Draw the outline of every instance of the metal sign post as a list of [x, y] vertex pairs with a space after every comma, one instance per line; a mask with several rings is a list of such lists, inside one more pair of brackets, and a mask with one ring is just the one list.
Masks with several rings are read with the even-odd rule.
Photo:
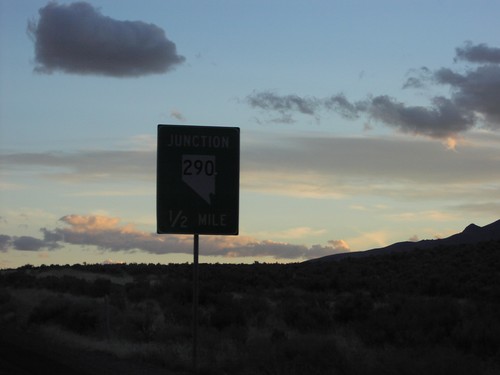
[[198, 311], [199, 289], [199, 234], [226, 235], [237, 235], [239, 222], [239, 171], [240, 149], [240, 129], [233, 127], [221, 127], [158, 125], [157, 176], [157, 234], [194, 234], [193, 258], [193, 369], [197, 374], [198, 364]]
[[193, 256], [193, 323], [193, 346], [192, 350], [193, 362], [193, 368], [195, 375], [198, 370], [198, 328], [199, 320], [198, 315], [199, 293], [199, 271], [198, 267], [199, 247], [199, 235], [195, 233], [194, 237]]

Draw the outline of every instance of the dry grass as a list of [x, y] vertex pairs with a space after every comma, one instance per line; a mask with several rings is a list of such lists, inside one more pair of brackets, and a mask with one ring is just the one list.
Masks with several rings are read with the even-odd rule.
[[[455, 298], [423, 294], [422, 288], [403, 295], [381, 291], [382, 283], [371, 293], [369, 289], [358, 291], [358, 281], [363, 277], [367, 278], [363, 288], [371, 288], [371, 280], [355, 264], [346, 271], [334, 273], [345, 278], [329, 282], [331, 273], [329, 269], [294, 279], [271, 268], [257, 267], [257, 272], [270, 275], [260, 287], [246, 287], [255, 270], [237, 269], [229, 267], [213, 267], [210, 279], [205, 279], [200, 309], [198, 360], [201, 374], [253, 375], [258, 374], [293, 375], [298, 374], [400, 375], [498, 374], [497, 330], [496, 302], [492, 299], [486, 307], [461, 295]], [[186, 281], [191, 274], [188, 266], [178, 266], [149, 273], [146, 267], [139, 276], [126, 278], [118, 274], [106, 275], [71, 269], [26, 270], [34, 275], [59, 277], [61, 282], [53, 284], [31, 277], [32, 289], [4, 288], [4, 313], [12, 314], [14, 308], [22, 314], [16, 322], [26, 322], [28, 328], [39, 328], [46, 339], [61, 347], [73, 348], [76, 353], [88, 353], [126, 363], [151, 364], [167, 371], [185, 372], [191, 369], [192, 353], [190, 289]], [[84, 283], [75, 282], [78, 288], [64, 288], [74, 281], [66, 276], [88, 280], [89, 285], [99, 278], [113, 278], [113, 285], [108, 295], [88, 292]], [[71, 290], [78, 295], [38, 289], [42, 286], [62, 291]], [[377, 275], [385, 269], [385, 264], [372, 266]], [[399, 271], [399, 261], [389, 258], [398, 264], [393, 267]], [[487, 353], [477, 349], [484, 348], [491, 350]], [[352, 278], [356, 286], [349, 287]], [[15, 285], [30, 285], [26, 281]]]
[[80, 335], [66, 330], [58, 326], [52, 325], [40, 327], [40, 332], [49, 340], [58, 344], [80, 350], [91, 352], [99, 352], [108, 354], [120, 359], [124, 359], [145, 362], [171, 368], [174, 367], [187, 366], [190, 360], [191, 353], [190, 342], [172, 342], [168, 343], [152, 342], [142, 342], [120, 339], [105, 339]]
[[100, 279], [109, 279], [112, 283], [120, 285], [124, 285], [128, 283], [133, 282], [133, 277], [129, 275], [109, 275], [101, 273], [94, 273], [86, 271], [82, 271], [74, 269], [66, 268], [57, 269], [49, 268], [51, 269], [37, 271], [34, 275], [41, 278], [41, 277], [54, 276], [56, 277], [69, 276], [88, 281], [92, 282], [99, 278]]

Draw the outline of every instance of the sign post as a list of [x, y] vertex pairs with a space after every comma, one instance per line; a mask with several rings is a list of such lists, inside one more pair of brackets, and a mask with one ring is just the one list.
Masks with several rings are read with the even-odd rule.
[[192, 324], [193, 334], [193, 348], [192, 352], [193, 354], [192, 359], [194, 372], [197, 373], [198, 365], [198, 324], [199, 320], [198, 316], [199, 294], [199, 270], [198, 266], [199, 248], [199, 235], [195, 233], [194, 237], [193, 256], [193, 320]]
[[198, 339], [198, 272], [199, 234], [216, 235], [237, 235], [239, 222], [239, 179], [240, 133], [239, 128], [233, 127], [158, 125], [157, 172], [157, 234], [194, 234], [193, 261], [193, 369], [197, 373]]

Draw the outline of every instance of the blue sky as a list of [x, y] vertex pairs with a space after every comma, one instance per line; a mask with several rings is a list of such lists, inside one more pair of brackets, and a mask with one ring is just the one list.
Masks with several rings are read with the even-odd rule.
[[[238, 126], [241, 133], [240, 236], [201, 236], [200, 244], [201, 262], [299, 261], [337, 252], [366, 250], [399, 241], [445, 237], [472, 223], [483, 226], [500, 218], [500, 109], [500, 41], [498, 37], [498, 1], [89, 1], [84, 3], [0, 0], [0, 268], [32, 264], [123, 262], [184, 262], [192, 260], [192, 236], [155, 235], [156, 124]], [[125, 51], [119, 59], [110, 51]]]

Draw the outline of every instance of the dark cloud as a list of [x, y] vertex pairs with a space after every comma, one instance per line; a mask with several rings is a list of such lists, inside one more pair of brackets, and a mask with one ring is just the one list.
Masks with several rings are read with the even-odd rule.
[[[30, 236], [11, 236], [3, 234], [0, 234], [0, 251], [5, 252], [10, 248], [21, 251], [39, 251], [43, 249], [52, 250], [59, 248], [61, 246], [56, 242], [62, 239], [57, 237], [57, 239], [52, 236], [46, 236], [42, 239]], [[45, 232], [44, 228], [40, 231]]]
[[462, 72], [448, 68], [443, 68], [433, 71], [426, 67], [411, 71], [411, 75], [403, 85], [404, 89], [421, 89], [432, 85], [447, 86], [451, 88], [449, 97], [434, 96], [427, 106], [411, 106], [385, 95], [380, 95], [357, 101], [350, 101], [341, 94], [336, 94], [326, 98], [303, 98], [297, 95], [280, 95], [266, 91], [253, 93], [246, 98], [250, 106], [266, 111], [280, 113], [282, 117], [287, 117], [292, 122], [294, 112], [313, 116], [319, 119], [322, 111], [332, 111], [347, 119], [355, 119], [363, 115], [371, 119], [396, 129], [401, 132], [441, 139], [452, 138], [473, 128], [484, 125], [494, 130], [500, 129], [500, 61], [500, 48], [492, 48], [484, 44], [474, 45], [470, 43], [456, 50], [456, 59], [482, 64], [476, 68]]
[[367, 109], [368, 102], [364, 101], [360, 102], [352, 103], [347, 100], [343, 94], [337, 94], [339, 95], [334, 95], [327, 99], [323, 100], [323, 104], [326, 109], [334, 111], [338, 113], [343, 117], [349, 119], [354, 119], [359, 117], [359, 113]]
[[418, 89], [425, 88], [431, 79], [432, 74], [431, 70], [426, 67], [422, 67], [419, 69], [411, 69], [409, 73], [410, 77], [407, 80], [403, 85], [403, 89], [415, 88]]
[[31, 251], [37, 251], [44, 247], [45, 247], [45, 242], [41, 240], [30, 236], [23, 236], [19, 237], [15, 237], [12, 241], [12, 245], [16, 250]]
[[[320, 117], [320, 110], [332, 111], [347, 119], [355, 119], [364, 114], [370, 118], [397, 129], [402, 132], [428, 136], [435, 138], [446, 138], [474, 127], [474, 115], [469, 111], [464, 110], [451, 100], [443, 97], [435, 97], [432, 101], [432, 105], [428, 107], [418, 106], [408, 106], [388, 96], [379, 96], [356, 102], [351, 102], [340, 94], [324, 99], [307, 99], [305, 102], [315, 103], [315, 106], [309, 106], [310, 111], [306, 112], [302, 110], [299, 112], [317, 117]], [[252, 106], [267, 110], [275, 110], [290, 118], [292, 114], [297, 108], [296, 103], [303, 103], [295, 95], [293, 102], [289, 101], [287, 96], [280, 99], [279, 95], [264, 92], [254, 94], [247, 98]]]
[[291, 123], [295, 122], [292, 115], [294, 113], [299, 113], [319, 118], [322, 110], [334, 111], [346, 118], [353, 119], [359, 117], [359, 112], [366, 108], [366, 102], [360, 102], [352, 103], [347, 100], [343, 94], [333, 95], [327, 98], [303, 97], [294, 94], [290, 95], [279, 95], [270, 91], [264, 91], [260, 92], [255, 92], [247, 96], [246, 101], [251, 107], [270, 112], [276, 112], [280, 114], [280, 118], [272, 118], [271, 122]]
[[39, 10], [39, 22], [31, 21], [28, 25], [28, 30], [35, 42], [35, 59], [36, 63], [35, 72], [49, 73], [60, 70], [68, 73], [105, 75], [117, 77], [136, 76], [158, 73], [163, 73], [184, 62], [185, 58], [177, 54], [175, 44], [166, 38], [164, 30], [157, 26], [139, 21], [119, 21], [103, 15], [90, 4], [83, 2], [78, 2], [66, 5], [60, 5], [55, 2], [51, 2]]
[[436, 71], [434, 76], [437, 83], [449, 85], [452, 90], [452, 103], [458, 108], [469, 111], [471, 115], [476, 114], [482, 118], [488, 127], [492, 129], [500, 129], [500, 65], [483, 65], [474, 70], [468, 71], [464, 74], [460, 74], [444, 68]]
[[0, 234], [0, 252], [6, 252], [11, 245], [11, 237], [7, 235]]
[[284, 121], [279, 122], [290, 122], [291, 118], [287, 115], [291, 112], [297, 112], [308, 115], [315, 115], [320, 104], [316, 98], [304, 98], [297, 95], [289, 95], [281, 96], [269, 91], [264, 91], [262, 92], [255, 92], [247, 97], [247, 101], [253, 108], [257, 108], [268, 111], [274, 111], [280, 113]]
[[456, 48], [456, 60], [464, 60], [469, 62], [478, 63], [487, 63], [500, 64], [500, 48], [489, 47], [489, 46], [485, 44], [481, 44], [475, 45], [469, 42], [462, 47]]
[[186, 120], [183, 114], [179, 111], [175, 109], [172, 109], [170, 112], [170, 116], [174, 118], [179, 121], [183, 122], [187, 121]]
[[449, 99], [442, 97], [435, 97], [431, 107], [412, 106], [408, 106], [387, 96], [379, 96], [372, 99], [368, 107], [367, 111], [371, 117], [384, 123], [385, 124], [396, 128], [402, 132], [428, 136], [436, 138], [445, 138], [467, 130], [473, 127], [474, 123], [472, 114], [462, 110]]
[[0, 235], [0, 242], [2, 245], [5, 252], [9, 247], [11, 247], [16, 250], [25, 251], [38, 251], [44, 249], [52, 250], [60, 247], [56, 242], [39, 239], [31, 236], [12, 237], [4, 235]]

